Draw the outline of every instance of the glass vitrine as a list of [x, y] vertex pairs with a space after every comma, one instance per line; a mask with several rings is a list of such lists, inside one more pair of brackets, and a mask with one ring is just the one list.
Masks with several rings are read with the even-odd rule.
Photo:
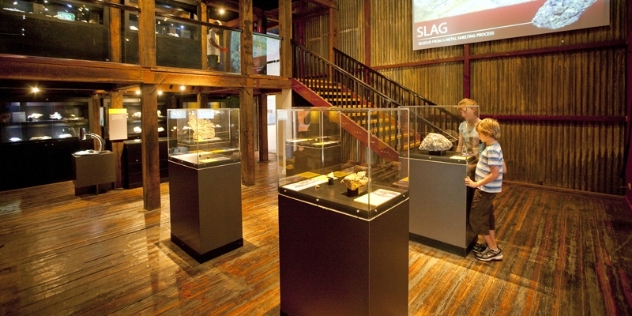
[[239, 126], [239, 109], [227, 108], [220, 109], [167, 109], [167, 120], [169, 143], [169, 160], [197, 168], [202, 168], [240, 161]]
[[[472, 159], [477, 156], [484, 146], [480, 141], [476, 129], [476, 124], [479, 120], [479, 106], [445, 106], [433, 105], [431, 106], [415, 106], [409, 107], [411, 119], [410, 122], [410, 127], [416, 135], [416, 141], [410, 152], [412, 156], [424, 155], [447, 156], [451, 157], [455, 156]], [[459, 159], [455, 157], [452, 159]]]
[[467, 251], [476, 238], [469, 227], [468, 220], [468, 212], [474, 190], [465, 186], [464, 181], [465, 176], [473, 178], [478, 156], [484, 146], [480, 141], [476, 132], [476, 124], [479, 119], [479, 106], [440, 106], [410, 106], [410, 129], [416, 136], [416, 143], [411, 147], [409, 160], [410, 178], [409, 236], [411, 240], [419, 242], [461, 255], [467, 255]]
[[19, 142], [79, 137], [79, 129], [88, 127], [88, 120], [87, 116], [88, 108], [88, 102], [83, 102], [68, 101], [66, 102], [14, 102], [2, 103], [0, 106], [0, 142]]
[[408, 160], [409, 148], [414, 136], [408, 131], [409, 113], [407, 108], [379, 109], [356, 108], [352, 109], [330, 108], [294, 108], [277, 110], [278, 156], [280, 161], [278, 165], [279, 193], [297, 198], [355, 216], [370, 219], [400, 202], [408, 198]]

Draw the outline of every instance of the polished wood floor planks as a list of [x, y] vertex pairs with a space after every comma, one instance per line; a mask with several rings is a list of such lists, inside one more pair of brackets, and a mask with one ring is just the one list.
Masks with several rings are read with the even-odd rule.
[[[278, 315], [280, 310], [276, 161], [272, 156], [271, 163], [256, 163], [256, 185], [242, 188], [244, 246], [200, 265], [170, 241], [169, 183], [161, 184], [161, 209], [149, 212], [143, 210], [142, 188], [127, 190], [119, 189], [96, 195], [75, 196], [71, 181], [0, 193], [0, 314], [37, 315], [104, 314], [179, 315]], [[495, 200], [498, 227], [497, 236], [505, 256], [502, 262], [479, 263], [471, 254], [465, 258], [413, 242], [409, 242], [409, 315], [632, 315], [632, 292], [630, 288], [632, 271], [632, 217], [621, 197], [565, 192], [511, 184]]]

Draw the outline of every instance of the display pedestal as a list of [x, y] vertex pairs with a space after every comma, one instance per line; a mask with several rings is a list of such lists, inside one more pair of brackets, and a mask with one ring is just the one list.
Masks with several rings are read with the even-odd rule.
[[380, 215], [369, 220], [356, 217], [287, 196], [279, 194], [279, 233], [281, 312], [288, 315], [408, 315], [408, 199], [394, 206]]
[[199, 262], [203, 262], [243, 246], [242, 227], [241, 192], [241, 163], [233, 163], [198, 169], [169, 161], [170, 214], [171, 218], [171, 240], [177, 245]]
[[469, 249], [476, 241], [476, 236], [471, 230], [469, 223], [468, 193], [464, 181], [467, 170], [465, 160], [449, 159], [449, 155], [442, 157], [423, 155], [414, 155], [411, 151], [409, 185], [410, 205], [410, 239], [439, 249], [463, 256], [467, 256]]
[[80, 195], [88, 193], [96, 193], [103, 192], [113, 188], [113, 184], [116, 180], [116, 163], [114, 153], [110, 152], [102, 152], [98, 154], [88, 155], [72, 155], [73, 168], [75, 177], [73, 183], [75, 187], [75, 195]]

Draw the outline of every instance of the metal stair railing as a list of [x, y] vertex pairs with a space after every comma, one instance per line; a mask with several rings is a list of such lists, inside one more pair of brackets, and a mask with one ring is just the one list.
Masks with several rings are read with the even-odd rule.
[[352, 75], [362, 81], [394, 100], [399, 104], [403, 106], [430, 105], [436, 105], [435, 103], [383, 75], [348, 55], [335, 48], [334, 49], [334, 64]]
[[340, 87], [342, 92], [345, 92], [345, 98], [341, 97], [338, 106], [345, 107], [360, 107], [391, 108], [401, 106], [396, 102], [387, 96], [354, 76], [346, 71], [323, 58], [299, 44], [293, 43], [294, 48], [293, 69], [293, 77], [311, 89], [316, 91], [320, 88], [326, 88], [332, 84]]
[[[436, 104], [397, 82], [387, 77], [348, 55], [335, 48], [334, 49], [334, 64], [370, 86], [376, 90], [386, 95], [402, 106], [428, 106], [427, 108], [411, 111], [411, 120], [423, 123], [424, 127], [449, 137], [453, 139], [453, 134], [445, 130], [452, 130], [453, 125], [457, 125], [463, 120], [462, 117], [446, 110], [442, 107], [432, 108]], [[428, 120], [429, 116], [430, 118], [443, 117], [440, 121]]]

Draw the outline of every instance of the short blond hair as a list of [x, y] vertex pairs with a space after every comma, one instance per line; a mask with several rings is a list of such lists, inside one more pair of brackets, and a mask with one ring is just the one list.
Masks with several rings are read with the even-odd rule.
[[476, 131], [485, 135], [493, 138], [497, 140], [501, 137], [501, 132], [500, 125], [497, 120], [489, 118], [487, 118], [478, 122], [476, 126]]
[[478, 115], [478, 104], [475, 100], [468, 98], [464, 98], [457, 104], [457, 108], [462, 111], [469, 107], [474, 109], [476, 114]]

